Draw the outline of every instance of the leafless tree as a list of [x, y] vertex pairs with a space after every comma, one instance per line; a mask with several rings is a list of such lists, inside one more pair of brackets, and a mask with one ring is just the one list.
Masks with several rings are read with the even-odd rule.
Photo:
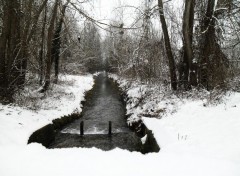
[[162, 26], [163, 33], [164, 37], [165, 47], [168, 60], [170, 73], [171, 82], [171, 86], [173, 90], [177, 90], [177, 82], [176, 67], [175, 62], [172, 51], [171, 46], [170, 40], [169, 37], [168, 30], [164, 14], [163, 5], [163, 4], [162, 0], [158, 0], [158, 5], [159, 9], [160, 19]]

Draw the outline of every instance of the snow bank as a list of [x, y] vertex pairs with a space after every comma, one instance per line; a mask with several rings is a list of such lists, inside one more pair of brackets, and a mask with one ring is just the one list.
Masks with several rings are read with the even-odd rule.
[[[91, 75], [85, 76], [73, 76], [69, 75], [67, 76], [61, 76], [60, 79], [61, 84], [57, 85], [53, 85], [53, 89], [46, 93], [52, 95], [45, 98], [43, 94], [38, 93], [35, 91], [28, 93], [33, 95], [38, 98], [37, 103], [41, 105], [42, 110], [38, 110], [34, 111], [30, 109], [25, 107], [21, 107], [14, 105], [4, 105], [0, 104], [0, 146], [9, 145], [26, 145], [29, 137], [33, 132], [42, 127], [50, 123], [54, 119], [58, 118], [64, 115], [70, 114], [74, 112], [81, 112], [81, 108], [80, 103], [84, 98], [84, 93], [92, 88], [93, 84], [93, 78]], [[71, 84], [65, 84], [65, 82], [71, 82]]]
[[240, 101], [240, 93], [233, 93], [232, 95], [226, 98], [225, 102], [216, 106], [205, 107], [203, 101], [186, 101], [180, 108], [177, 112], [171, 115], [168, 115], [160, 120], [144, 118], [144, 122], [149, 128], [153, 129], [155, 135], [159, 143], [163, 150], [176, 150], [175, 148], [182, 150], [191, 154], [193, 153], [197, 153], [203, 156], [206, 155], [206, 156], [218, 159], [231, 160], [231, 161], [240, 163]]
[[[201, 175], [211, 175], [218, 170], [220, 175], [240, 175], [240, 93], [234, 92], [229, 92], [223, 99], [222, 103], [215, 105], [209, 105], [206, 99], [208, 95], [201, 99], [195, 99], [179, 97], [173, 95], [158, 86], [147, 86], [139, 82], [135, 81], [130, 84], [127, 80], [121, 79], [115, 75], [109, 75], [118, 82], [123, 89], [128, 93], [127, 112], [130, 116], [129, 121], [130, 123], [141, 119], [148, 128], [153, 131], [153, 133], [161, 149], [160, 153], [164, 155], [175, 157], [176, 161], [179, 159], [179, 167], [183, 167], [185, 164], [189, 166], [189, 169], [195, 167], [196, 171], [200, 168], [209, 172]], [[212, 162], [217, 163], [218, 166], [211, 166]], [[156, 114], [155, 118], [145, 117]], [[203, 162], [211, 161], [203, 167]], [[140, 98], [144, 98], [144, 100], [139, 101]]]

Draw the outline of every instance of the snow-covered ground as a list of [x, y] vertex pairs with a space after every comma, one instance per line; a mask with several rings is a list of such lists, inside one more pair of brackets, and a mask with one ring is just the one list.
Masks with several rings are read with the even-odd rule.
[[[51, 90], [47, 91], [47, 96], [43, 94], [39, 93], [30, 87], [27, 87], [22, 97], [26, 97], [26, 100], [21, 100], [21, 103], [30, 107], [20, 107], [15, 104], [11, 105], [4, 105], [0, 104], [0, 147], [5, 146], [26, 146], [29, 137], [33, 132], [42, 127], [52, 122], [53, 119], [60, 118], [61, 116], [70, 114], [74, 112], [81, 112], [80, 102], [84, 100], [84, 93], [92, 88], [94, 83], [92, 75], [82, 76], [76, 76], [68, 75], [66, 76], [60, 76], [59, 80], [60, 84], [56, 85], [52, 85]], [[37, 109], [32, 108], [37, 106]], [[2, 162], [2, 156], [0, 159]], [[1, 168], [0, 171], [1, 174]]]
[[[130, 85], [129, 81], [120, 78], [115, 75], [109, 75], [120, 84], [120, 87], [127, 92], [128, 97], [127, 106], [127, 114], [129, 114], [129, 124], [140, 119], [144, 122], [147, 127], [152, 130], [157, 141], [161, 148], [160, 153], [173, 155], [177, 158], [186, 157], [192, 162], [186, 163], [185, 160], [179, 161], [179, 168], [186, 164], [198, 170], [199, 169], [209, 171], [209, 173], [203, 175], [211, 175], [217, 172], [220, 172], [216, 175], [240, 175], [240, 93], [236, 92], [228, 92], [222, 98], [212, 93], [204, 91], [197, 95], [196, 90], [191, 91], [187, 94], [189, 98], [185, 95], [177, 95], [173, 94], [163, 86], [155, 85], [157, 86], [149, 86], [134, 80]], [[210, 165], [205, 168], [200, 165], [204, 161]], [[218, 167], [213, 167], [212, 163], [218, 163]], [[149, 118], [149, 116], [154, 117], [156, 118]], [[213, 161], [209, 163], [208, 161]]]
[[[65, 79], [73, 79], [73, 85], [62, 85], [62, 92], [75, 95], [71, 98], [64, 96], [59, 99], [47, 98], [43, 101], [51, 103], [45, 109], [40, 111], [33, 111], [15, 106], [8, 106], [0, 105], [0, 176], [46, 176], [50, 175], [65, 176], [72, 175], [95, 176], [144, 176], [148, 175], [157, 176], [225, 176], [240, 176], [240, 93], [231, 93], [231, 95], [225, 96], [222, 103], [215, 105], [207, 105], [207, 100], [205, 98], [196, 100], [192, 99], [184, 99], [174, 95], [166, 97], [162, 90], [157, 90], [147, 86], [136, 83], [131, 85], [125, 80], [121, 80], [117, 78], [121, 86], [128, 89], [127, 93], [129, 97], [127, 108], [128, 113], [133, 115], [130, 116], [129, 123], [140, 118], [144, 121], [148, 128], [152, 130], [161, 148], [160, 153], [150, 153], [145, 155], [135, 152], [130, 152], [125, 150], [117, 149], [107, 152], [95, 148], [89, 149], [82, 148], [62, 149], [47, 149], [39, 144], [33, 144], [27, 145], [27, 140], [32, 132], [62, 115], [70, 113], [76, 109], [81, 112], [78, 105], [83, 98], [83, 93], [92, 87], [93, 81], [91, 76], [72, 76]], [[147, 118], [143, 116], [150, 116], [157, 118]], [[145, 97], [144, 101], [140, 97]]]

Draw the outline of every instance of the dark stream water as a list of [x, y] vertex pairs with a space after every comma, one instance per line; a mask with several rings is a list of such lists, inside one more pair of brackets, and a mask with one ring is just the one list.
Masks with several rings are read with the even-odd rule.
[[[87, 98], [82, 113], [82, 118], [66, 126], [62, 131], [57, 134], [53, 143], [50, 148], [82, 147], [94, 147], [99, 148], [105, 150], [110, 150], [117, 147], [130, 150], [131, 151], [141, 151], [141, 144], [140, 139], [128, 127], [126, 122], [125, 113], [125, 107], [121, 97], [120, 92], [118, 88], [113, 81], [108, 78], [106, 73], [102, 73], [96, 77], [94, 87], [90, 94]], [[84, 120], [84, 136], [80, 136], [80, 122]], [[108, 134], [108, 127], [109, 121], [112, 121], [112, 131], [113, 133], [110, 137]]]
[[106, 73], [101, 73], [95, 80], [95, 85], [92, 91], [91, 97], [86, 101], [82, 114], [82, 118], [63, 129], [62, 132], [65, 133], [79, 134], [80, 126], [79, 127], [80, 121], [84, 121], [84, 134], [106, 134], [108, 131], [108, 122], [112, 120], [113, 126], [113, 133], [122, 132], [129, 132], [126, 122], [125, 115], [125, 108], [121, 99], [121, 96], [119, 91], [112, 81], [107, 77]]

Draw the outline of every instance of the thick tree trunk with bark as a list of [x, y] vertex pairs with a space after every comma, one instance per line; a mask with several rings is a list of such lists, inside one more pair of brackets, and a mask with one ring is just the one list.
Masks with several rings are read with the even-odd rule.
[[45, 80], [44, 84], [40, 92], [44, 92], [49, 88], [50, 84], [51, 71], [52, 61], [52, 45], [54, 34], [54, 26], [55, 20], [57, 16], [58, 0], [55, 0], [54, 6], [53, 9], [51, 18], [49, 27], [48, 28], [47, 46], [47, 48], [46, 63]]
[[45, 47], [44, 43], [45, 39], [45, 31], [47, 19], [47, 5], [44, 12], [44, 13], [42, 29], [41, 34], [41, 45], [39, 53], [39, 75], [40, 79], [39, 80], [39, 84], [42, 85], [43, 81], [44, 72], [43, 69], [44, 52]]
[[12, 96], [14, 92], [14, 89], [18, 87], [18, 80], [21, 74], [22, 61], [20, 53], [21, 38], [20, 25], [21, 15], [20, 4], [19, 0], [14, 0], [10, 1], [3, 1], [4, 6], [3, 8], [4, 12], [3, 17], [3, 27], [1, 36], [0, 47], [0, 60], [1, 64], [0, 69], [0, 89], [3, 98], [11, 99]]
[[9, 20], [10, 15], [9, 6], [7, 3], [10, 3], [4, 1], [3, 8], [4, 13], [3, 16], [3, 26], [2, 33], [0, 39], [0, 94], [2, 97], [5, 93], [5, 89], [7, 88], [7, 83], [6, 66], [6, 54], [7, 42], [10, 30], [10, 18]]
[[164, 36], [165, 47], [168, 60], [169, 67], [170, 73], [171, 82], [171, 86], [173, 90], [177, 90], [177, 80], [176, 71], [176, 67], [172, 51], [169, 36], [167, 26], [165, 19], [163, 8], [163, 4], [162, 0], [158, 0], [159, 11], [161, 24], [162, 24], [162, 28]]
[[61, 16], [57, 24], [57, 27], [55, 31], [53, 43], [52, 50], [52, 63], [54, 60], [55, 68], [54, 66], [55, 70], [55, 76], [54, 83], [57, 83], [58, 82], [59, 68], [60, 49], [61, 47], [61, 36], [62, 26], [64, 21], [65, 13], [67, 6], [69, 2], [69, 0], [63, 7], [62, 9]]
[[215, 25], [216, 25], [216, 20], [214, 16], [215, 0], [208, 0], [207, 9], [205, 16], [203, 19], [202, 26], [202, 34], [201, 49], [200, 53], [202, 54], [201, 60], [200, 71], [200, 81], [202, 85], [208, 89], [212, 89], [217, 86], [221, 86], [224, 85], [224, 82], [226, 74], [227, 59], [225, 55], [222, 51], [217, 41]]
[[197, 86], [197, 76], [196, 63], [193, 62], [193, 48], [192, 44], [193, 36], [194, 16], [194, 12], [195, 0], [186, 0], [185, 3], [185, 8], [183, 18], [183, 38], [184, 60], [183, 58], [185, 67], [184, 75], [185, 88], [191, 88], [191, 86]]

